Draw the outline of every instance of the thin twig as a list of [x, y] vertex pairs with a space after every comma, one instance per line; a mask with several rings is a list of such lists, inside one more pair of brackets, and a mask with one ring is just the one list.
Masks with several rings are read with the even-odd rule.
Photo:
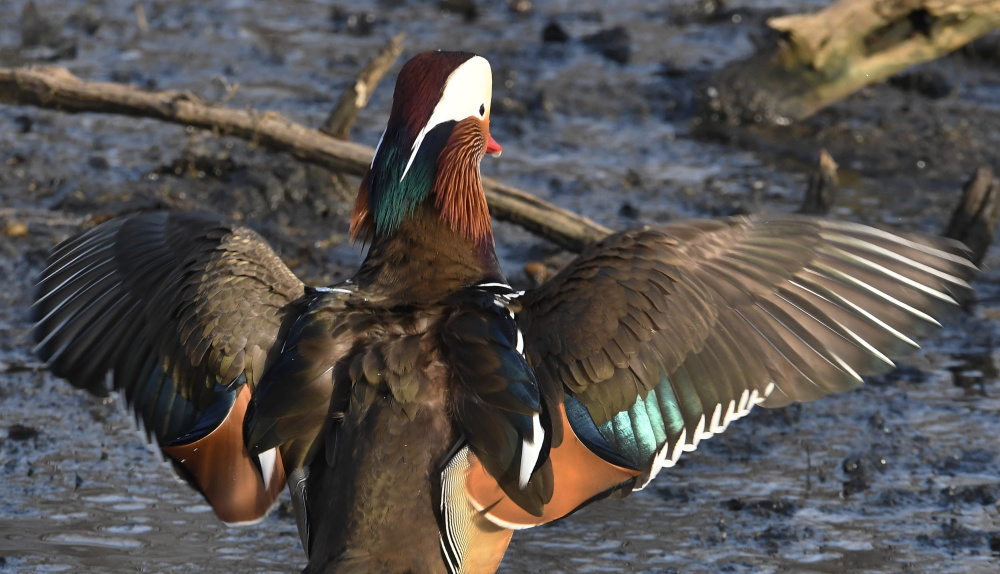
[[[239, 110], [204, 102], [192, 94], [172, 91], [152, 92], [121, 84], [83, 81], [62, 67], [24, 67], [20, 68], [0, 68], [0, 103], [29, 105], [72, 113], [93, 112], [152, 118], [212, 130], [217, 133], [246, 139], [273, 150], [289, 152], [300, 160], [349, 174], [364, 175], [374, 154], [374, 148], [333, 138], [317, 130], [306, 128], [275, 112], [258, 112], [251, 110]], [[492, 215], [498, 219], [510, 221], [569, 250], [580, 251], [587, 245], [607, 235], [610, 230], [586, 218], [550, 204], [527, 193], [485, 177], [483, 183]]]
[[381, 80], [402, 52], [405, 33], [400, 33], [389, 40], [380, 51], [361, 72], [354, 83], [346, 89], [337, 105], [331, 112], [319, 130], [338, 139], [349, 140], [349, 132], [354, 123], [359, 111], [367, 105], [372, 94]]
[[89, 216], [82, 216], [70, 213], [45, 209], [35, 208], [0, 208], [0, 220], [14, 220], [23, 222], [32, 225], [59, 226], [78, 227], [87, 223], [93, 219]]
[[0, 372], [7, 374], [13, 374], [27, 372], [40, 372], [46, 370], [47, 366], [45, 363], [41, 362], [15, 361], [0, 361]]

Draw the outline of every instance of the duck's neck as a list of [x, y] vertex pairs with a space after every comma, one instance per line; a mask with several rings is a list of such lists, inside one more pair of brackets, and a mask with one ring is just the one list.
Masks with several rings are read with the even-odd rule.
[[376, 237], [365, 260], [354, 279], [362, 289], [382, 295], [399, 304], [416, 304], [436, 302], [463, 286], [485, 280], [504, 281], [496, 255], [492, 233], [472, 240], [454, 229], [443, 219], [439, 210], [429, 202], [417, 208], [416, 213], [401, 223], [396, 231], [387, 237]]

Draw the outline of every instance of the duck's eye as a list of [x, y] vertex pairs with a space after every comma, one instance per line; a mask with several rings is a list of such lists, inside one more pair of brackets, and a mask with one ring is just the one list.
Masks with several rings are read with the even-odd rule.
[[479, 109], [479, 114], [480, 116], [484, 116], [485, 112], [485, 104], [481, 104], [481, 105]]

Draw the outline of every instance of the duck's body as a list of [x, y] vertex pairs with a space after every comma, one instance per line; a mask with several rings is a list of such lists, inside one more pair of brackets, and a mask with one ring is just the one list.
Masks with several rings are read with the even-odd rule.
[[351, 281], [325, 288], [306, 288], [251, 229], [210, 216], [140, 214], [100, 226], [56, 248], [40, 281], [36, 305], [38, 350], [56, 373], [91, 391], [102, 392], [107, 370], [179, 471], [229, 523], [262, 517], [288, 482], [311, 572], [491, 572], [497, 569], [513, 530], [552, 521], [612, 492], [642, 488], [657, 472], [752, 408], [812, 399], [861, 384], [861, 375], [890, 370], [888, 355], [916, 345], [909, 339], [937, 325], [933, 317], [969, 289], [966, 279], [976, 271], [957, 244], [895, 235], [858, 225], [793, 217], [684, 222], [618, 233], [595, 245], [548, 283], [524, 295], [509, 288], [498, 265], [479, 173], [479, 160], [500, 147], [489, 137], [490, 73], [486, 61], [470, 54], [434, 52], [417, 55], [400, 72], [390, 121], [362, 186], [352, 221], [353, 233], [371, 245], [365, 261]]
[[[495, 303], [504, 301], [496, 284], [465, 287], [450, 294], [446, 301], [394, 305], [349, 282], [320, 295], [300, 321], [310, 330], [275, 366], [275, 393], [296, 392], [287, 387], [311, 378], [283, 374], [284, 363], [299, 360], [298, 349], [311, 334], [324, 340], [318, 344], [325, 349], [343, 349], [343, 353], [332, 353], [328, 361], [341, 366], [328, 373], [336, 396], [319, 404], [332, 404], [333, 422], [319, 438], [325, 449], [297, 477], [307, 480], [303, 488], [292, 487], [299, 509], [301, 534], [310, 555], [310, 571], [379, 572], [446, 572], [442, 557], [442, 538], [437, 527], [443, 504], [462, 503], [441, 493], [441, 471], [463, 442], [455, 411], [461, 401], [463, 373], [451, 361], [458, 352], [453, 343], [460, 338], [488, 361], [498, 356], [479, 333], [468, 330], [467, 321], [513, 325], [508, 313], [499, 316]], [[466, 561], [484, 560], [495, 570], [510, 538], [510, 532], [484, 524], [478, 530], [477, 553], [466, 556]], [[251, 419], [255, 427], [248, 435], [251, 441], [282, 442], [281, 433], [259, 439], [262, 423], [273, 410], [276, 417], [292, 415], [294, 426], [299, 418], [295, 408], [266, 409], [268, 388], [263, 390]]]

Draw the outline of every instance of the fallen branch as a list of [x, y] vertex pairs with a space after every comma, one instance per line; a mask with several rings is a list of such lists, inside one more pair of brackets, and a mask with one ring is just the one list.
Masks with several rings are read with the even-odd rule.
[[47, 364], [42, 362], [14, 361], [0, 361], [0, 373], [10, 374], [14, 374], [26, 372], [39, 372], [47, 370]]
[[389, 40], [376, 57], [372, 59], [359, 75], [355, 82], [346, 89], [337, 105], [331, 112], [319, 130], [338, 139], [349, 140], [349, 133], [359, 111], [365, 107], [378, 84], [401, 53], [403, 49], [403, 40], [406, 33], [400, 33]]
[[841, 0], [816, 13], [785, 16], [769, 20], [768, 25], [776, 32], [774, 45], [748, 60], [734, 63], [718, 74], [706, 102], [711, 116], [734, 121], [773, 121], [779, 123], [807, 118], [817, 111], [867, 85], [884, 79], [908, 67], [943, 56], [1000, 26], [1000, 0]]
[[[333, 138], [319, 131], [302, 126], [277, 113], [235, 109], [203, 102], [192, 94], [172, 91], [152, 92], [121, 84], [83, 81], [62, 67], [26, 67], [22, 68], [0, 68], [0, 103], [28, 105], [68, 112], [92, 112], [151, 118], [211, 130], [217, 133], [246, 139], [273, 150], [287, 152], [303, 161], [348, 174], [363, 176], [374, 154], [374, 148]], [[498, 219], [510, 221], [569, 250], [580, 251], [587, 245], [607, 235], [610, 230], [586, 218], [550, 204], [527, 193], [485, 177], [483, 183], [492, 215]]]

